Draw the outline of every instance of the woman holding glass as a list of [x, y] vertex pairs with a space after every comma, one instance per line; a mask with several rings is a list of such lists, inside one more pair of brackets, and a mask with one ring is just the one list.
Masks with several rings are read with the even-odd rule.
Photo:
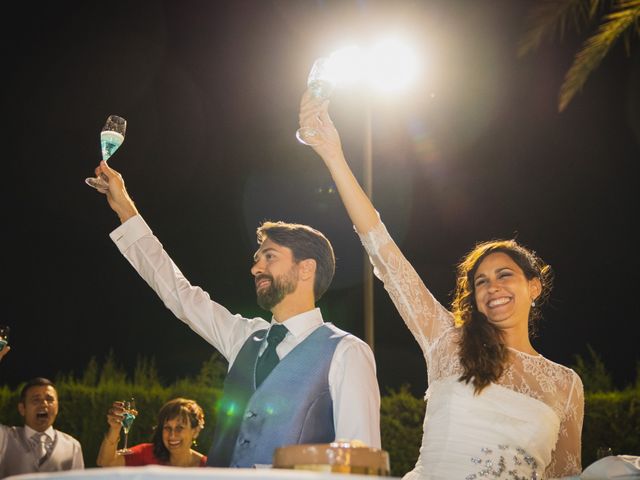
[[581, 434], [584, 408], [583, 383], [573, 370], [548, 360], [535, 351], [530, 341], [530, 327], [539, 315], [539, 308], [549, 293], [551, 276], [550, 268], [531, 251], [512, 240], [495, 241], [478, 244], [458, 265], [456, 292], [450, 312], [435, 299], [389, 235], [377, 212], [355, 178], [344, 157], [339, 136], [328, 114], [328, 100], [317, 99], [308, 90], [302, 98], [299, 118], [301, 127], [314, 129], [314, 148], [329, 169], [347, 211], [379, 277], [407, 326], [419, 344], [426, 360], [429, 386], [425, 396], [427, 404], [420, 455], [414, 469], [403, 478], [412, 480], [460, 478], [470, 480], [482, 478], [553, 478], [579, 474], [581, 470]]
[[199, 453], [191, 448], [199, 434], [204, 426], [204, 414], [202, 409], [195, 401], [183, 398], [175, 398], [164, 404], [158, 413], [157, 424], [153, 434], [151, 443], [143, 443], [130, 448], [131, 454], [122, 455], [117, 453], [117, 447], [122, 427], [124, 409], [122, 402], [114, 402], [107, 414], [109, 429], [101, 445], [97, 460], [97, 464], [102, 467], [123, 466], [140, 466], [156, 464], [184, 467], [203, 467], [206, 463], [206, 456]]
[[10, 326], [0, 325], [0, 361], [8, 353], [11, 348], [8, 343], [9, 343], [9, 338]]

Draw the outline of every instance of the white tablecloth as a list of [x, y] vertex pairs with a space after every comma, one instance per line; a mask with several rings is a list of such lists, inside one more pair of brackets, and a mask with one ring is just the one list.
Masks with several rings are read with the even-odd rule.
[[388, 480], [394, 477], [384, 477], [365, 475], [343, 474], [297, 470], [263, 468], [253, 469], [199, 468], [184, 468], [153, 465], [142, 467], [125, 467], [97, 468], [59, 472], [24, 474], [5, 478], [13, 480], [78, 480], [82, 479], [99, 480], [124, 479], [131, 480], [197, 480], [201, 479], [224, 480], [273, 480], [278, 479], [289, 480]]

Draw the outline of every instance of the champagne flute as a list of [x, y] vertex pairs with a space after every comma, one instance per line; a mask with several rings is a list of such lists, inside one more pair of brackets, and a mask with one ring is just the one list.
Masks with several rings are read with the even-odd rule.
[[[322, 57], [315, 60], [307, 80], [307, 87], [310, 91], [312, 96], [320, 100], [326, 100], [331, 94], [335, 85], [335, 81], [331, 76], [330, 60], [326, 57]], [[317, 145], [317, 135], [320, 133], [314, 128], [305, 126], [300, 128], [296, 132], [296, 138], [303, 144], [311, 146]]]
[[[110, 115], [107, 119], [105, 124], [102, 129], [100, 135], [100, 140], [102, 159], [106, 162], [123, 143], [126, 130], [127, 123], [125, 119], [116, 115]], [[103, 174], [99, 177], [89, 177], [84, 180], [90, 186], [97, 189], [108, 189], [108, 180]]]
[[129, 400], [123, 401], [122, 424], [122, 428], [124, 432], [124, 444], [123, 448], [116, 451], [116, 454], [121, 455], [128, 455], [133, 453], [133, 451], [127, 447], [128, 441], [128, 434], [133, 422], [139, 412], [136, 409], [135, 400], [132, 396]]
[[0, 350], [1, 352], [8, 343], [10, 328], [9, 326], [1, 325], [0, 326]]

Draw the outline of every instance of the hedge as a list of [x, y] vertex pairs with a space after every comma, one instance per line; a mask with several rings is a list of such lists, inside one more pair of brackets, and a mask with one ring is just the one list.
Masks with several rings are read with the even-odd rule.
[[[185, 378], [165, 386], [158, 379], [153, 361], [140, 359], [131, 381], [109, 356], [100, 373], [95, 359], [91, 362], [80, 379], [65, 376], [55, 379], [60, 401], [60, 411], [55, 425], [57, 429], [69, 433], [82, 443], [86, 467], [94, 467], [100, 443], [107, 429], [106, 411], [114, 400], [135, 396], [139, 414], [130, 432], [129, 445], [149, 441], [153, 430], [156, 414], [163, 403], [178, 396], [195, 399], [205, 411], [205, 426], [195, 449], [205, 454], [212, 441], [216, 404], [221, 394], [222, 381], [226, 370], [223, 360], [217, 354], [204, 364], [197, 378]], [[640, 381], [635, 386], [619, 391], [585, 393], [585, 418], [582, 438], [583, 467], [595, 461], [598, 448], [609, 447], [616, 454], [640, 455]], [[418, 457], [422, 434], [422, 426], [426, 405], [422, 398], [417, 398], [410, 393], [409, 386], [390, 392], [381, 397], [381, 424], [382, 446], [390, 454], [392, 475], [400, 477], [413, 468]], [[23, 423], [17, 409], [20, 385], [14, 391], [5, 386], [0, 388], [0, 422], [7, 425], [19, 425]]]

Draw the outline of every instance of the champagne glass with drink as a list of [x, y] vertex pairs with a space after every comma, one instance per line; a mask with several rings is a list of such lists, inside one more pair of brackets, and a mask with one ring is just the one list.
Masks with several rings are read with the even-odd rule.
[[[116, 151], [123, 143], [125, 136], [127, 121], [123, 118], [116, 115], [110, 115], [107, 119], [105, 124], [102, 129], [100, 135], [100, 140], [102, 159], [106, 162]], [[108, 179], [103, 175], [99, 177], [90, 177], [85, 179], [86, 183], [93, 188], [106, 190], [108, 187]]]
[[0, 350], [1, 352], [8, 343], [9, 337], [10, 327], [5, 325], [0, 325]]
[[[307, 79], [307, 87], [315, 98], [322, 100], [329, 98], [335, 86], [335, 81], [332, 77], [330, 59], [326, 57], [322, 57], [315, 60]], [[305, 126], [300, 128], [296, 132], [296, 138], [302, 143], [306, 145], [313, 146], [317, 144], [317, 136], [319, 132], [315, 128]]]
[[122, 417], [122, 428], [124, 432], [124, 444], [123, 448], [116, 451], [117, 455], [128, 455], [134, 452], [128, 448], [128, 434], [133, 423], [138, 413], [136, 409], [135, 400], [132, 396], [130, 399], [122, 402], [123, 406]]

